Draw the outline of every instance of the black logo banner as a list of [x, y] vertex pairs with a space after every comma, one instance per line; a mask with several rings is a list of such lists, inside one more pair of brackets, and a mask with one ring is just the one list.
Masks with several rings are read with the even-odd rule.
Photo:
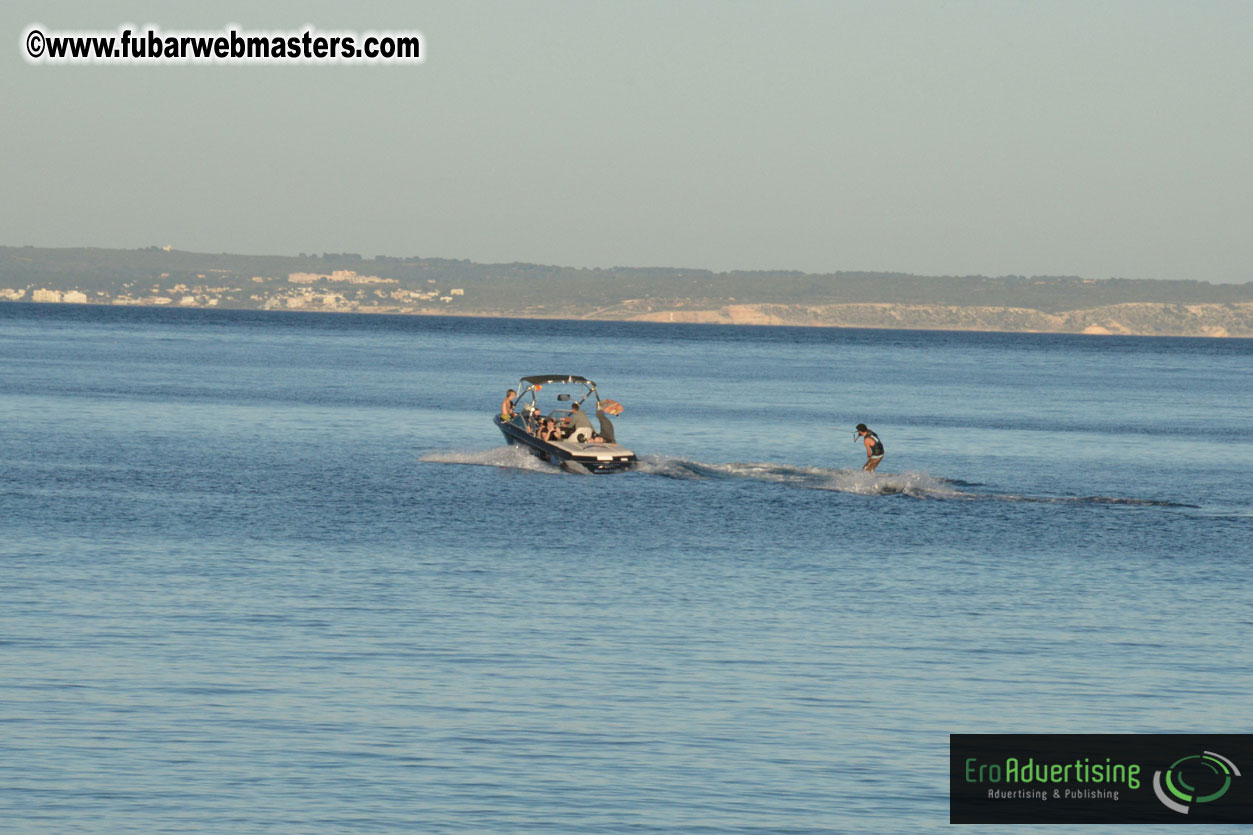
[[950, 824], [1077, 823], [1110, 824], [1127, 823], [1253, 823], [1253, 734], [1111, 734], [1089, 735], [1067, 734], [950, 734]]

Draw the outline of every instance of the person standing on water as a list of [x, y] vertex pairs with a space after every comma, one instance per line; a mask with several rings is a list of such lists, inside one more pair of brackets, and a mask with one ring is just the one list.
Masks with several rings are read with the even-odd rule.
[[856, 430], [858, 437], [863, 439], [867, 454], [867, 459], [862, 469], [867, 472], [873, 472], [882, 460], [884, 453], [884, 447], [879, 437], [863, 423], [857, 425]]

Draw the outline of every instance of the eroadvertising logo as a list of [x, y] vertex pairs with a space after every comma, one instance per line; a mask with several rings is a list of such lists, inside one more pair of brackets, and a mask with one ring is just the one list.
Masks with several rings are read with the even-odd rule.
[[1253, 786], [1242, 776], [1240, 763], [1253, 763], [1253, 734], [1182, 735], [1164, 734], [1085, 735], [999, 734], [956, 734], [950, 736], [950, 824], [999, 823], [1253, 823]]

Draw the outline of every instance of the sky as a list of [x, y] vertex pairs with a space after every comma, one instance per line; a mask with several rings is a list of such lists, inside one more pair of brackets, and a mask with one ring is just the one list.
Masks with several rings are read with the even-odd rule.
[[[191, 251], [272, 254], [338, 252], [587, 266], [663, 266], [712, 269], [865, 270], [940, 275], [1065, 275], [1241, 282], [1253, 280], [1253, 8], [1246, 0], [1054, 0], [1034, 2], [617, 0], [176, 3], [9, 1], [0, 10], [1, 149], [0, 245], [134, 247], [165, 245]], [[417, 30], [424, 36], [426, 62], [408, 66], [30, 65], [22, 57], [22, 34], [34, 23], [48, 31], [113, 30], [126, 23], [172, 30], [244, 29]]]

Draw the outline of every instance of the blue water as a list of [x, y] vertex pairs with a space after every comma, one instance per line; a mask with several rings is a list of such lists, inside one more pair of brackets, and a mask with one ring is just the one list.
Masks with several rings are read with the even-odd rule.
[[[902, 832], [946, 829], [949, 732], [1236, 732], [1253, 730], [1253, 483], [1253, 341], [910, 332], [212, 312], [0, 304], [0, 828], [17, 832]], [[584, 373], [625, 406], [616, 435], [643, 458], [638, 472], [595, 477], [562, 472], [503, 445], [489, 418], [520, 375], [553, 372]], [[888, 451], [879, 473], [865, 476], [851, 427], [861, 421], [879, 432]]]

